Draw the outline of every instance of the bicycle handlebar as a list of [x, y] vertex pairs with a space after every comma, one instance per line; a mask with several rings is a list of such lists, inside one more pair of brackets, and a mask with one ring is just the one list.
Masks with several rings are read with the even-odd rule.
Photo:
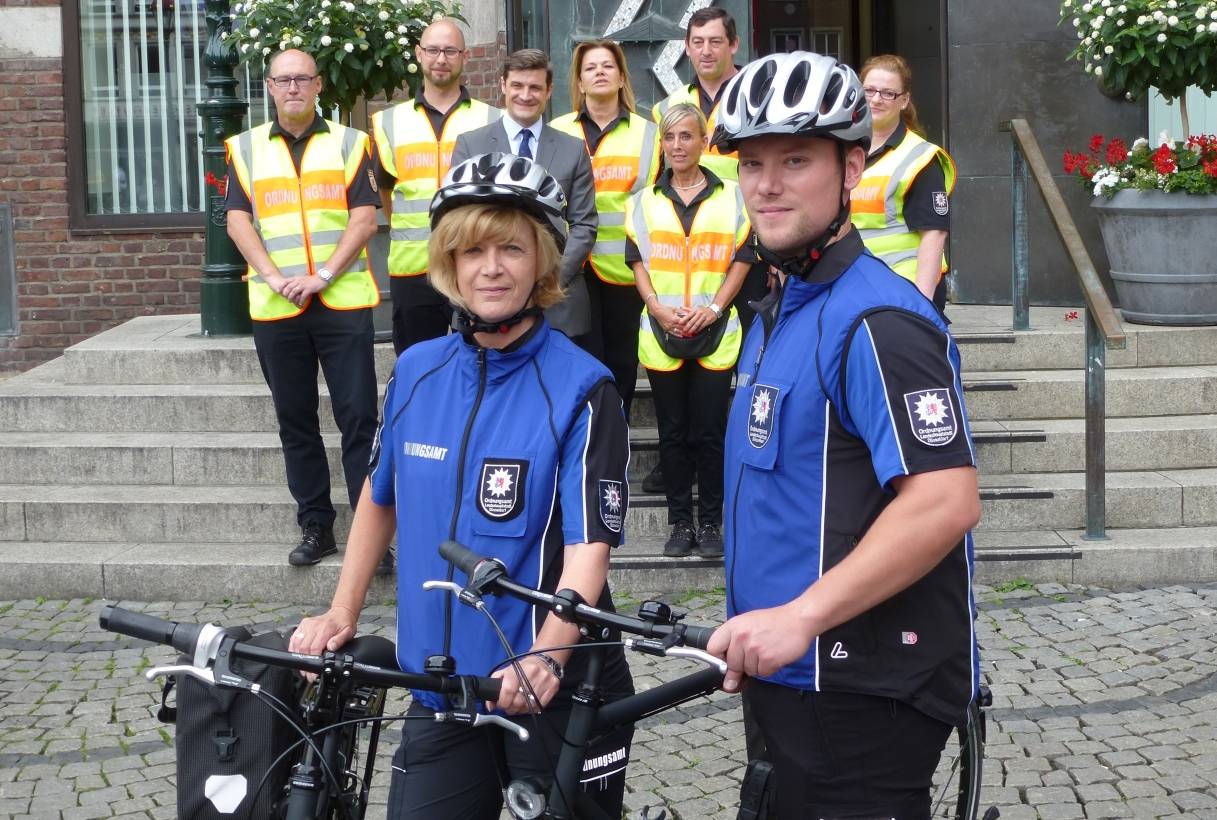
[[[359, 681], [384, 686], [392, 686], [459, 695], [467, 688], [479, 700], [496, 701], [500, 695], [501, 679], [465, 675], [448, 677], [400, 671], [362, 662], [340, 652], [327, 652], [320, 656], [306, 655], [247, 644], [240, 641], [234, 641], [231, 653], [236, 657], [270, 665], [323, 674], [334, 668], [336, 662], [340, 661], [344, 673]], [[103, 629], [156, 643], [167, 645], [193, 657], [197, 666], [208, 660], [214, 660], [218, 643], [210, 638], [220, 630], [206, 625], [173, 622], [113, 605], [105, 605], [99, 616], [99, 624]]]
[[704, 650], [716, 627], [662, 622], [605, 611], [566, 596], [549, 594], [514, 582], [507, 576], [505, 567], [498, 560], [479, 555], [458, 542], [449, 540], [442, 543], [439, 548], [440, 555], [466, 574], [474, 590], [489, 589], [544, 607], [566, 620], [612, 628], [649, 638], [667, 638], [673, 635], [682, 645]]

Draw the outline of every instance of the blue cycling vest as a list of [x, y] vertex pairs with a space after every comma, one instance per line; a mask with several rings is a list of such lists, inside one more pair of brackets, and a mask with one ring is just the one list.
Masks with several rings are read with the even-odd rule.
[[[618, 418], [594, 419], [588, 398], [612, 378], [605, 368], [539, 319], [539, 328], [509, 353], [476, 347], [457, 333], [411, 346], [399, 359], [386, 392], [382, 425], [375, 442], [371, 474], [372, 500], [380, 505], [396, 505], [398, 548], [397, 602], [397, 656], [401, 670], [418, 672], [427, 656], [450, 653], [460, 674], [489, 675], [508, 655], [484, 615], [457, 602], [449, 592], [422, 590], [423, 581], [450, 578], [464, 584], [465, 574], [452, 568], [436, 551], [441, 542], [452, 537], [478, 553], [501, 560], [517, 583], [552, 590], [561, 572], [563, 545], [594, 542], [620, 543], [626, 505], [627, 432], [619, 398], [612, 410]], [[510, 598], [487, 596], [486, 603], [516, 653], [528, 651], [547, 613]], [[446, 709], [442, 696], [417, 690], [413, 696], [431, 709]], [[607, 585], [598, 605], [611, 605]], [[567, 669], [583, 660], [576, 651]], [[611, 435], [592, 435], [607, 428]]]
[[[866, 251], [854, 230], [830, 247], [807, 280], [788, 278], [776, 304], [753, 325], [742, 349], [725, 445], [725, 558], [729, 615], [781, 605], [796, 598], [853, 549], [894, 496], [890, 481], [897, 476], [975, 463], [959, 374], [959, 353], [939, 313], [914, 287]], [[958, 722], [977, 687], [978, 666], [971, 587], [973, 554], [970, 534], [926, 577], [869, 611], [819, 636], [805, 656], [766, 679], [796, 689], [874, 694], [899, 699], [944, 722]]]

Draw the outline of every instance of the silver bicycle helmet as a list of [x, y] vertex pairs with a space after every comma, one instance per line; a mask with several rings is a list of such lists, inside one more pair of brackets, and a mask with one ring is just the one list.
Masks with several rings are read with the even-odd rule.
[[791, 135], [825, 137], [869, 149], [872, 132], [871, 114], [860, 80], [852, 69], [833, 58], [809, 52], [800, 51], [767, 56], [749, 63], [730, 80], [724, 91], [712, 143], [722, 151], [735, 151], [742, 140], [763, 135]]
[[433, 231], [444, 214], [458, 206], [473, 204], [501, 204], [519, 208], [538, 218], [552, 230], [560, 251], [565, 247], [566, 233], [565, 211], [566, 200], [562, 187], [542, 166], [527, 158], [495, 152], [474, 156], [451, 168], [430, 204], [430, 223]]

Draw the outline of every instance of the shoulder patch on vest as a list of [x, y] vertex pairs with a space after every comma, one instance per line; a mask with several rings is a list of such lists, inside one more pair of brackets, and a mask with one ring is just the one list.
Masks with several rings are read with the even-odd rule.
[[949, 208], [949, 199], [946, 191], [935, 191], [932, 195], [932, 203], [934, 212], [941, 216], [947, 215]]
[[772, 433], [774, 418], [774, 412], [780, 392], [779, 388], [757, 382], [753, 386], [747, 429], [748, 442], [756, 449], [763, 448], [768, 441]]
[[958, 430], [957, 417], [951, 401], [950, 391], [945, 388], [932, 388], [904, 394], [904, 398], [912, 431], [917, 439], [928, 446], [937, 447], [945, 446], [954, 440]]
[[601, 520], [608, 529], [616, 534], [621, 532], [623, 517], [623, 486], [620, 480], [599, 479], [599, 509]]

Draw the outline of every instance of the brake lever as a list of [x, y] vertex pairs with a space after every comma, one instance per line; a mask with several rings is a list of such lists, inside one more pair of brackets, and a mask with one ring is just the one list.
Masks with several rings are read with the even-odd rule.
[[498, 726], [515, 734], [521, 742], [525, 742], [529, 739], [530, 734], [527, 729], [501, 716], [455, 711], [436, 712], [434, 716], [436, 721], [442, 723], [456, 723], [473, 727], [489, 724]]
[[484, 608], [484, 602], [480, 595], [476, 592], [455, 582], [447, 581], [428, 580], [422, 584], [425, 591], [437, 590], [448, 591], [454, 594], [461, 603], [476, 609]]
[[211, 686], [216, 686], [216, 681], [213, 671], [209, 668], [201, 668], [186, 664], [176, 665], [153, 667], [144, 672], [147, 680], [152, 681], [158, 677], [170, 675], [190, 675]]
[[628, 637], [623, 640], [623, 644], [628, 648], [655, 656], [684, 658], [698, 661], [718, 670], [721, 674], [726, 675], [728, 668], [726, 661], [701, 650], [682, 646], [666, 647], [660, 642], [650, 639], [634, 637]]

